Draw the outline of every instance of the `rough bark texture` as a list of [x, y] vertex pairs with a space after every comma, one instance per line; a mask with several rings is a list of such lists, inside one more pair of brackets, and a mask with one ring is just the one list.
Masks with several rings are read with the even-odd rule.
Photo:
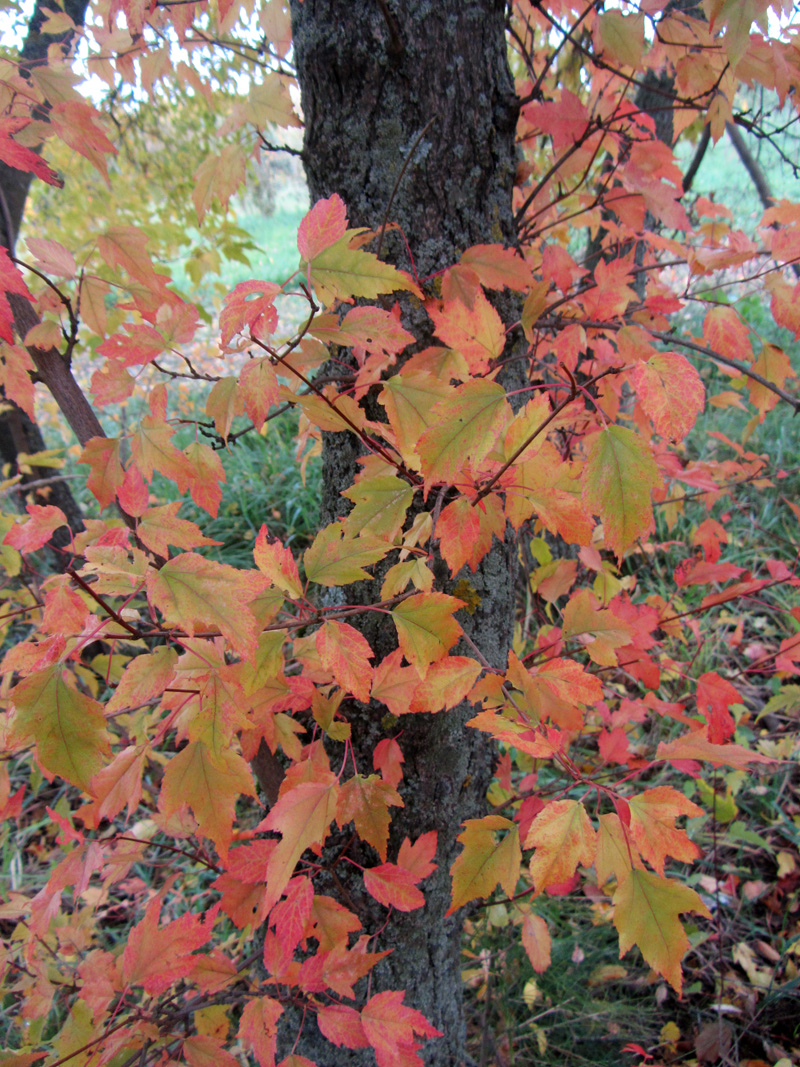
[[[516, 165], [514, 138], [518, 107], [506, 58], [503, 2], [485, 0], [292, 0], [293, 35], [306, 129], [304, 159], [312, 201], [338, 192], [348, 206], [351, 226], [380, 227], [386, 213], [403, 228], [421, 280], [456, 260], [460, 252], [476, 243], [515, 241], [510, 197]], [[395, 811], [388, 858], [394, 860], [403, 837], [438, 831], [437, 872], [423, 884], [427, 907], [404, 915], [396, 913], [369, 948], [394, 950], [373, 973], [370, 990], [406, 989], [406, 1003], [421, 1011], [445, 1036], [425, 1045], [425, 1063], [452, 1067], [465, 1062], [465, 1028], [460, 981], [461, 916], [444, 917], [450, 902], [449, 869], [458, 850], [455, 840], [464, 819], [483, 815], [494, 752], [483, 736], [463, 725], [473, 712], [467, 705], [435, 716], [418, 715], [397, 723], [379, 706], [351, 708], [358, 771], [370, 774], [375, 743], [402, 730], [401, 746], [405, 757], [404, 809]], [[473, 615], [460, 611], [459, 620], [491, 664], [504, 667], [513, 629], [515, 549], [497, 542], [476, 575], [464, 574], [479, 601]], [[352, 483], [361, 446], [350, 434], [325, 434], [323, 519], [330, 521], [351, 506], [339, 494]], [[350, 878], [351, 864], [338, 863], [328, 885], [319, 885], [357, 911], [367, 933], [379, 931], [387, 912], [363, 893], [360, 878]], [[297, 1049], [323, 1067], [374, 1063], [374, 1054], [333, 1049], [307, 1022]], [[378, 662], [396, 646], [395, 630], [384, 615], [366, 614], [362, 627]], [[343, 600], [362, 603], [379, 599], [380, 579], [336, 591]], [[395, 231], [387, 234], [381, 255], [407, 269], [411, 267], [404, 243]], [[430, 342], [428, 319], [406, 302], [403, 318], [424, 346]], [[437, 589], [452, 592], [456, 583], [441, 561], [433, 561]], [[378, 861], [370, 847], [357, 844], [348, 854], [369, 866]], [[415, 139], [433, 118], [406, 168], [389, 209], [392, 194]], [[348, 837], [349, 833], [327, 851], [330, 858]], [[371, 417], [382, 411], [369, 399]]]

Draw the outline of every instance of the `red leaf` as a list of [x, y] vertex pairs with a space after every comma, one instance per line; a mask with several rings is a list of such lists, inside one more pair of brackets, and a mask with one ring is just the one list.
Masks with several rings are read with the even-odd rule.
[[309, 263], [320, 253], [337, 242], [347, 231], [347, 209], [339, 194], [333, 194], [330, 198], [317, 201], [309, 212], [300, 223], [297, 241], [299, 251], [303, 260]]
[[375, 995], [368, 1001], [361, 1014], [364, 1031], [375, 1052], [378, 1067], [411, 1067], [422, 1062], [416, 1054], [420, 1046], [414, 1037], [429, 1038], [442, 1036], [441, 1032], [431, 1026], [420, 1012], [403, 1005], [404, 991], [386, 991]]
[[385, 863], [377, 867], [364, 870], [364, 883], [367, 890], [374, 898], [387, 907], [393, 907], [400, 911], [409, 912], [425, 905], [425, 897], [415, 884], [417, 880], [411, 872], [404, 868], [390, 863]]

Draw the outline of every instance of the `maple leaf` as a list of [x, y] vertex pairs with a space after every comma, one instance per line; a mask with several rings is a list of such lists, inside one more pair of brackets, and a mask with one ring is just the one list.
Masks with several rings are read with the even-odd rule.
[[129, 817], [133, 815], [140, 803], [142, 791], [142, 778], [148, 753], [147, 746], [135, 746], [131, 745], [119, 752], [110, 763], [91, 778], [90, 789], [95, 801], [80, 808], [81, 817], [86, 827], [96, 828], [103, 819], [112, 820], [127, 805]]
[[199, 629], [217, 628], [243, 656], [254, 655], [257, 640], [255, 619], [247, 606], [259, 592], [259, 586], [253, 580], [254, 572], [241, 572], [226, 564], [220, 564], [193, 553], [184, 553], [148, 575], [147, 585], [149, 600], [162, 614], [166, 625], [180, 627], [192, 635]]
[[394, 267], [380, 261], [376, 255], [351, 246], [351, 242], [364, 230], [347, 230], [337, 241], [316, 252], [313, 258], [305, 264], [309, 278], [321, 303], [328, 307], [336, 300], [351, 301], [357, 298], [373, 299], [381, 294], [405, 289], [422, 299], [422, 293], [408, 275]]
[[407, 369], [384, 382], [380, 400], [385, 409], [404, 463], [415, 471], [420, 469], [420, 459], [416, 451], [417, 442], [427, 428], [435, 425], [438, 421], [434, 413], [435, 404], [450, 394], [450, 386], [431, 374], [424, 371], [411, 372]]
[[463, 606], [462, 601], [443, 593], [432, 592], [412, 595], [395, 607], [391, 613], [396, 625], [400, 647], [407, 660], [417, 669], [420, 677], [424, 677], [429, 665], [443, 658], [461, 635], [461, 627], [451, 616]]
[[[330, 771], [316, 770], [314, 780], [296, 780], [288, 773], [278, 800], [262, 824], [263, 828], [281, 833], [282, 837], [270, 858], [267, 870], [267, 911], [277, 902], [286, 887], [303, 852], [310, 846], [322, 844], [336, 812], [339, 788], [337, 778]], [[305, 773], [300, 764], [299, 773]]]
[[60, 776], [88, 793], [93, 776], [99, 772], [109, 752], [109, 746], [102, 706], [95, 700], [75, 688], [62, 664], [57, 663], [20, 681], [11, 692], [11, 700], [17, 711], [12, 728], [12, 737], [17, 742], [34, 741], [39, 762], [48, 772]]
[[[474, 898], [487, 898], [499, 884], [508, 898], [514, 895], [519, 879], [522, 855], [520, 847], [518, 826], [509, 820], [497, 815], [489, 815], [479, 819], [466, 820], [464, 831], [457, 838], [464, 848], [452, 865], [451, 872], [453, 887], [451, 904], [447, 914], [451, 914]], [[497, 831], [508, 831], [498, 842]]]
[[530, 287], [532, 280], [530, 268], [524, 258], [513, 248], [505, 248], [498, 244], [477, 244], [467, 249], [460, 257], [460, 264], [473, 270], [483, 286], [490, 289], [499, 290], [506, 288], [522, 292]]
[[471, 373], [478, 375], [486, 372], [493, 361], [501, 356], [505, 346], [505, 329], [499, 315], [479, 289], [470, 308], [460, 301], [446, 303], [441, 310], [433, 306], [428, 306], [428, 312], [434, 324], [437, 336], [449, 347], [463, 356]]
[[681, 913], [693, 912], [710, 919], [711, 913], [696, 892], [683, 884], [643, 870], [631, 870], [630, 874], [620, 883], [613, 897], [614, 913], [613, 920], [620, 936], [620, 959], [636, 943], [645, 960], [655, 971], [664, 976], [680, 995], [682, 985], [681, 961], [689, 946], [689, 940], [678, 918]]
[[12, 168], [32, 173], [48, 184], [63, 188], [64, 182], [57, 174], [41, 157], [36, 151], [26, 147], [13, 139], [13, 134], [18, 133], [32, 122], [31, 117], [7, 116], [0, 123], [0, 160]]
[[411, 713], [424, 712], [434, 712], [455, 707], [468, 695], [482, 669], [481, 665], [476, 661], [466, 657], [448, 656], [430, 665], [423, 680], [417, 684], [410, 704], [406, 710]]
[[422, 434], [416, 447], [427, 489], [437, 482], [454, 483], [468, 461], [477, 463], [484, 459], [495, 444], [511, 413], [503, 388], [496, 383], [483, 379], [474, 379], [456, 388], [452, 394], [439, 401], [432, 409], [433, 425]]
[[583, 496], [586, 506], [602, 519], [606, 544], [620, 557], [638, 539], [646, 536], [655, 528], [649, 492], [660, 487], [662, 482], [658, 469], [644, 442], [633, 431], [617, 426], [611, 426], [596, 435], [590, 445], [583, 478]]
[[[34, 383], [31, 376], [36, 370], [35, 365], [27, 349], [20, 345], [10, 345], [0, 339], [0, 382], [7, 398], [12, 400], [33, 419], [35, 414], [34, 405], [35, 394]], [[0, 336], [2, 333], [2, 294], [0, 294]]]
[[551, 958], [551, 940], [549, 931], [546, 921], [539, 915], [531, 913], [524, 916], [521, 936], [523, 945], [533, 968], [536, 973], [542, 973], [550, 966]]
[[392, 542], [402, 529], [408, 508], [413, 500], [414, 491], [408, 483], [394, 476], [384, 476], [361, 480], [353, 486], [344, 491], [342, 495], [353, 501], [356, 505], [344, 521], [345, 532], [349, 535], [365, 532]]
[[591, 659], [600, 666], [617, 666], [617, 659], [615, 649], [632, 643], [633, 635], [631, 627], [610, 608], [601, 608], [592, 593], [587, 589], [582, 589], [571, 597], [564, 610], [562, 631], [565, 638], [580, 636]]
[[716, 672], [705, 672], [697, 681], [697, 708], [708, 722], [708, 737], [713, 744], [723, 744], [733, 736], [735, 729], [735, 722], [729, 710], [731, 705], [743, 703], [742, 697], [739, 691], [729, 682], [724, 679]]
[[643, 14], [632, 15], [613, 10], [600, 15], [596, 24], [603, 53], [612, 61], [630, 67], [638, 67], [641, 61], [645, 43], [645, 18]]
[[396, 788], [399, 784], [403, 777], [402, 766], [404, 758], [397, 742], [391, 738], [383, 738], [376, 746], [373, 752], [373, 766], [392, 787]]
[[339, 826], [344, 826], [351, 820], [360, 838], [373, 846], [382, 860], [385, 861], [391, 818], [388, 810], [390, 806], [404, 807], [403, 802], [393, 785], [377, 775], [364, 776], [356, 774], [341, 786], [337, 805], [336, 820]]
[[369, 1043], [374, 1049], [378, 1067], [412, 1067], [423, 1062], [416, 1054], [419, 1046], [413, 1035], [426, 1039], [442, 1036], [441, 1032], [432, 1027], [420, 1012], [403, 1004], [404, 991], [386, 991], [372, 996], [361, 1012], [361, 1021]]
[[[281, 291], [280, 286], [271, 282], [251, 280], [240, 283], [227, 294], [224, 307], [220, 314], [221, 343], [225, 347], [229, 344], [233, 336], [245, 330], [257, 338], [264, 340], [274, 332], [278, 324], [278, 313], [274, 303], [275, 298]], [[278, 396], [277, 382], [273, 368], [272, 375], [268, 378], [270, 403], [277, 402]]]
[[3, 543], [12, 547], [23, 553], [33, 552], [44, 546], [50, 539], [54, 531], [67, 524], [66, 517], [61, 509], [52, 505], [27, 504], [26, 508], [29, 517], [27, 521], [20, 524], [16, 524], [6, 533]]
[[692, 761], [709, 762], [713, 767], [728, 766], [744, 770], [749, 763], [769, 763], [775, 761], [769, 757], [747, 749], [740, 745], [728, 743], [724, 744], [713, 743], [709, 739], [707, 730], [693, 730], [670, 741], [660, 742], [657, 749], [656, 760], [673, 762]]
[[182, 503], [177, 501], [163, 506], [149, 508], [141, 512], [140, 521], [137, 525], [137, 534], [144, 545], [163, 558], [169, 557], [169, 545], [182, 549], [189, 549], [206, 545], [220, 545], [224, 543], [204, 536], [196, 523], [178, 517], [177, 513]]
[[323, 528], [303, 555], [306, 575], [309, 580], [329, 587], [346, 584], [368, 578], [369, 574], [363, 569], [383, 559], [391, 546], [382, 540], [369, 534], [354, 538], [347, 536], [341, 523], [334, 522]]
[[333, 194], [330, 198], [317, 201], [301, 221], [298, 229], [297, 244], [301, 257], [304, 261], [309, 262], [327, 248], [333, 245], [343, 237], [347, 229], [347, 208], [339, 194]]
[[196, 1034], [183, 1039], [183, 1055], [189, 1067], [240, 1067], [240, 1061], [223, 1048], [222, 1039], [210, 1034]]
[[380, 866], [364, 870], [364, 886], [372, 896], [386, 907], [392, 907], [403, 912], [408, 912], [424, 906], [425, 898], [423, 894], [416, 886], [416, 880], [413, 874], [405, 868], [391, 863], [385, 863]]
[[98, 121], [101, 117], [98, 111], [85, 100], [75, 99], [55, 103], [50, 114], [50, 122], [61, 140], [87, 159], [103, 177], [110, 189], [108, 175], [106, 156], [117, 153], [117, 149], [109, 139]]
[[212, 518], [216, 518], [222, 497], [221, 483], [227, 480], [219, 455], [207, 445], [197, 441], [190, 444], [184, 452], [186, 459], [186, 476], [189, 480], [189, 491], [196, 504], [208, 511]]
[[429, 876], [438, 867], [432, 861], [436, 853], [438, 835], [437, 831], [431, 831], [422, 835], [412, 844], [409, 839], [405, 838], [399, 850], [397, 862], [399, 866], [404, 868], [414, 876], [416, 882]]
[[186, 491], [194, 475], [185, 455], [172, 443], [173, 429], [161, 416], [152, 415], [142, 418], [131, 438], [131, 449], [133, 460], [142, 475], [148, 482], [152, 481], [154, 470], [157, 470], [167, 478], [174, 481], [181, 493]]
[[173, 679], [178, 658], [175, 649], [165, 645], [147, 654], [136, 657], [127, 664], [106, 707], [106, 714], [113, 714], [125, 708], [133, 708], [147, 703], [154, 698], [161, 695]]
[[151, 996], [163, 993], [175, 982], [190, 975], [198, 963], [198, 957], [193, 954], [210, 940], [218, 909], [217, 905], [203, 918], [189, 912], [163, 927], [158, 926], [163, 899], [158, 895], [151, 900], [146, 909], [144, 917], [129, 933], [122, 956], [122, 976], [125, 983], [142, 986]]
[[232, 838], [235, 803], [240, 795], [256, 796], [249, 766], [242, 757], [230, 749], [224, 750], [215, 755], [202, 741], [192, 741], [169, 761], [165, 769], [159, 804], [160, 809], [167, 818], [186, 804], [192, 810], [202, 834], [213, 841], [221, 856], [225, 858]]
[[632, 373], [631, 378], [639, 400], [657, 432], [664, 437], [674, 440], [681, 440], [688, 434], [695, 422], [697, 415], [704, 409], [705, 389], [697, 371], [685, 357], [675, 353], [656, 353], [646, 362], [638, 363]]
[[260, 431], [264, 425], [271, 407], [279, 402], [279, 387], [276, 372], [268, 357], [261, 359], [251, 359], [243, 367], [239, 378], [238, 397], [243, 404], [246, 412], [253, 422], [256, 429]]
[[603, 886], [613, 876], [619, 884], [625, 878], [633, 867], [641, 869], [643, 864], [631, 834], [623, 824], [619, 816], [614, 811], [599, 815], [599, 829], [595, 862], [599, 885]]
[[573, 800], [556, 800], [547, 805], [533, 820], [524, 843], [525, 848], [535, 847], [535, 851], [530, 868], [537, 896], [550, 885], [556, 885], [566, 882], [574, 873], [578, 864], [588, 867], [594, 862], [596, 847], [596, 833], [581, 802]]
[[658, 786], [628, 800], [630, 815], [630, 834], [640, 854], [654, 869], [659, 875], [663, 875], [666, 857], [670, 856], [684, 862], [690, 862], [700, 856], [700, 850], [688, 837], [685, 832], [675, 827], [675, 819], [682, 814], [691, 817], [703, 816], [704, 811], [670, 786]]
[[352, 1008], [342, 1005], [335, 1004], [318, 1009], [317, 1020], [320, 1030], [326, 1038], [338, 1047], [357, 1048], [369, 1048], [369, 1043], [361, 1021], [360, 1013]]
[[722, 354], [738, 360], [752, 361], [753, 354], [747, 328], [733, 307], [719, 305], [711, 308], [706, 314], [703, 325], [703, 336], [708, 346]]
[[588, 673], [576, 662], [557, 657], [546, 661], [530, 671], [525, 669], [512, 650], [509, 656], [508, 682], [524, 696], [523, 708], [534, 723], [549, 717], [560, 727], [569, 730], [579, 730], [585, 720], [579, 705], [592, 706], [602, 699], [602, 684], [597, 676]]
[[369, 702], [372, 669], [369, 661], [373, 658], [373, 653], [368, 642], [361, 633], [348, 624], [335, 621], [327, 621], [317, 632], [315, 638], [316, 647], [323, 665], [331, 673], [338, 684], [364, 703]]

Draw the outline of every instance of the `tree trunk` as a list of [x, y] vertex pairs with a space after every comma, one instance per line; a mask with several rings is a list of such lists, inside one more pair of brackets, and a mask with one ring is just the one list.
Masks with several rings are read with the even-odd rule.
[[[32, 178], [31, 172], [22, 171], [0, 162], [0, 242], [13, 255]], [[45, 444], [39, 427], [17, 406], [6, 400], [7, 409], [0, 414], [0, 456], [9, 466], [11, 475], [18, 470], [17, 458], [20, 453], [32, 454], [44, 450]], [[37, 0], [19, 58], [19, 69], [24, 74], [47, 58], [48, 47], [60, 43], [65, 49], [70, 47], [73, 35], [72, 31], [55, 35], [42, 33], [41, 28], [49, 14], [47, 2]], [[24, 477], [20, 489], [20, 497], [38, 504], [54, 504], [63, 510], [74, 534], [84, 529], [81, 509], [66, 482], [55, 482], [46, 489], [24, 493], [25, 481], [56, 478], [59, 472], [50, 468], [38, 468], [36, 475]], [[52, 555], [56, 567], [61, 571], [70, 561], [70, 556], [63, 551], [71, 542], [71, 535], [64, 527], [51, 537]], [[78, 28], [83, 25], [89, 0], [65, 0], [64, 9]]]
[[[348, 206], [350, 225], [379, 228], [386, 216], [402, 228], [421, 279], [453, 263], [464, 249], [478, 243], [514, 243], [512, 189], [516, 167], [515, 132], [518, 108], [506, 57], [504, 2], [489, 0], [327, 0], [292, 0], [293, 38], [306, 127], [303, 155], [312, 201], [338, 193]], [[427, 906], [407, 914], [396, 913], [369, 948], [394, 950], [373, 972], [370, 990], [406, 989], [405, 1003], [421, 1011], [445, 1036], [424, 1047], [425, 1063], [451, 1067], [465, 1062], [465, 1025], [461, 987], [461, 916], [444, 917], [450, 902], [450, 867], [458, 850], [455, 839], [465, 819], [483, 815], [494, 751], [483, 735], [464, 726], [473, 713], [469, 705], [436, 715], [414, 715], [397, 724], [382, 706], [358, 706], [353, 717], [353, 745], [360, 773], [371, 773], [373, 748], [382, 737], [398, 735], [404, 756], [403, 809], [394, 815], [388, 855], [393, 860], [404, 837], [414, 839], [431, 830], [438, 831], [437, 872], [423, 883]], [[491, 665], [505, 667], [513, 631], [515, 546], [496, 542], [476, 574], [464, 573], [478, 601], [473, 615], [459, 611], [461, 624]], [[353, 435], [325, 433], [323, 517], [327, 522], [346, 513], [351, 505], [339, 494], [352, 483], [361, 446]], [[348, 879], [350, 864], [340, 863], [328, 887], [319, 885], [357, 910], [367, 933], [380, 931], [387, 912], [364, 894], [360, 879]], [[320, 1065], [374, 1063], [373, 1054], [334, 1049], [306, 1024], [297, 1050]], [[381, 613], [367, 613], [361, 626], [379, 662], [397, 646], [394, 628]], [[342, 602], [364, 603], [379, 600], [380, 577], [335, 591]], [[431, 343], [430, 323], [420, 308], [404, 302], [404, 321], [424, 347]], [[383, 257], [408, 270], [412, 266], [399, 232], [391, 230], [383, 243]], [[456, 581], [442, 561], [434, 558], [435, 588], [452, 594]], [[368, 846], [356, 844], [348, 854], [371, 866], [377, 861]], [[369, 417], [380, 417], [382, 409], [368, 396]], [[465, 643], [453, 652], [473, 655]], [[396, 561], [392, 553], [383, 568]]]

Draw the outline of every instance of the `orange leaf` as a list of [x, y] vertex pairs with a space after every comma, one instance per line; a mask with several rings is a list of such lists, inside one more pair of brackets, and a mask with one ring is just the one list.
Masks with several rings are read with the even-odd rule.
[[192, 973], [198, 962], [198, 957], [192, 954], [209, 941], [218, 909], [213, 907], [204, 920], [189, 912], [163, 927], [158, 927], [162, 901], [158, 895], [147, 906], [144, 917], [128, 934], [122, 958], [122, 977], [126, 983], [142, 986], [147, 994], [158, 995], [164, 992], [174, 983]]
[[550, 966], [551, 958], [551, 940], [549, 930], [546, 922], [541, 916], [534, 914], [527, 914], [524, 918], [522, 928], [522, 941], [523, 945], [535, 972], [542, 973]]
[[315, 635], [315, 644], [323, 665], [333, 676], [336, 682], [345, 690], [351, 693], [363, 703], [369, 702], [372, 671], [370, 661], [373, 657], [372, 649], [361, 633], [348, 624], [327, 620]]
[[684, 357], [675, 353], [656, 353], [646, 362], [638, 362], [630, 376], [639, 400], [657, 432], [664, 438], [680, 441], [688, 434], [704, 406], [705, 389], [696, 368]]
[[682, 814], [691, 817], [703, 816], [704, 812], [681, 793], [669, 786], [658, 786], [628, 800], [630, 812], [630, 833], [641, 855], [659, 874], [663, 876], [665, 859], [669, 856], [684, 862], [690, 862], [700, 856], [700, 850], [688, 837], [685, 832], [675, 827], [675, 819]]
[[579, 863], [588, 868], [594, 862], [596, 847], [596, 833], [581, 802], [574, 800], [558, 800], [549, 804], [533, 820], [525, 842], [525, 848], [536, 847], [530, 867], [537, 896], [550, 885], [556, 885], [566, 882], [574, 873]]
[[302, 781], [298, 776], [306, 771], [301, 763], [294, 774], [288, 773], [281, 788], [279, 799], [262, 824], [263, 829], [281, 832], [282, 838], [270, 858], [267, 870], [267, 892], [268, 910], [276, 903], [286, 887], [303, 852], [311, 845], [322, 845], [335, 814], [339, 789], [337, 777], [329, 771], [315, 768], [313, 780]]
[[373, 846], [382, 860], [386, 861], [386, 852], [391, 818], [388, 810], [390, 806], [404, 807], [402, 799], [393, 786], [378, 775], [371, 775], [367, 777], [357, 774], [342, 785], [339, 794], [336, 817], [337, 822], [341, 827], [352, 821], [360, 838]]
[[196, 818], [201, 832], [213, 842], [222, 857], [226, 856], [232, 838], [236, 799], [241, 795], [256, 796], [249, 766], [242, 757], [229, 748], [214, 756], [202, 741], [192, 741], [169, 761], [165, 769], [159, 804], [161, 810], [168, 817], [187, 804]]

